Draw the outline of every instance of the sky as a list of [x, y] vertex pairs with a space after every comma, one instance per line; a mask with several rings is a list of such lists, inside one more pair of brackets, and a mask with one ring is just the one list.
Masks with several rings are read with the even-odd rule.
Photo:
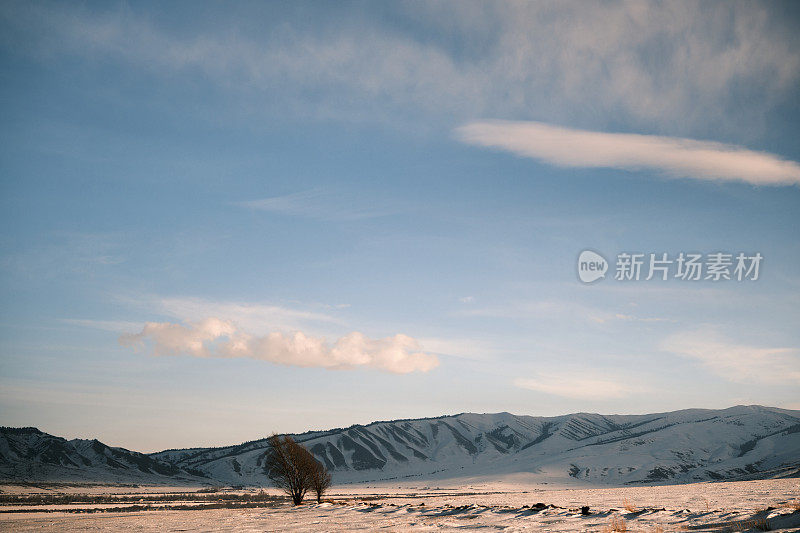
[[[3, 2], [0, 12], [0, 425], [31, 426], [67, 438], [92, 438], [138, 451], [234, 444], [272, 434], [465, 412], [501, 412], [545, 416], [575, 412], [638, 413], [757, 404], [800, 409], [800, 11], [792, 2], [534, 2]], [[730, 254], [729, 280], [676, 278], [679, 254], [697, 254], [707, 270], [713, 254]], [[586, 284], [579, 277], [578, 256], [587, 249], [606, 260], [605, 276]], [[615, 279], [623, 255], [644, 254], [641, 279]], [[670, 261], [666, 275], [648, 278], [650, 256]], [[760, 266], [736, 280], [736, 256]]]

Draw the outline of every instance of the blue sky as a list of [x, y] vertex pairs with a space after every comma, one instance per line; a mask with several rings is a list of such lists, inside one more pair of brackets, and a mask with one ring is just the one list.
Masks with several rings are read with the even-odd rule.
[[[800, 163], [800, 40], [798, 8], [790, 3], [340, 3], [4, 3], [0, 9], [0, 221], [0, 424], [29, 425], [66, 437], [91, 437], [144, 452], [182, 446], [231, 444], [272, 433], [468, 411], [550, 415], [569, 412], [635, 413], [753, 403], [800, 409], [800, 309]], [[576, 275], [576, 257], [585, 248], [601, 252], [613, 265], [617, 253], [760, 252], [764, 258], [758, 281], [600, 281], [584, 286]]]

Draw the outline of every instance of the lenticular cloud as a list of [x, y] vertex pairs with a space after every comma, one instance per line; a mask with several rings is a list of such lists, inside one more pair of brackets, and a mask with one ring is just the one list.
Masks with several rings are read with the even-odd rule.
[[800, 185], [800, 164], [769, 153], [749, 150], [743, 147], [715, 142], [650, 135], [610, 133], [572, 129], [535, 122], [491, 121], [479, 121], [467, 124], [455, 130], [458, 136], [465, 143], [506, 151], [562, 167], [641, 169], [655, 170], [669, 176], [704, 180], [737, 181], [766, 186]]
[[253, 336], [239, 330], [230, 322], [211, 317], [200, 321], [180, 324], [166, 322], [162, 323], [148, 322], [140, 333], [123, 335], [119, 338], [120, 344], [138, 347], [150, 346], [154, 356], [187, 355], [196, 357], [251, 358], [284, 365], [306, 367], [319, 367], [331, 369], [345, 369], [364, 366], [394, 373], [426, 372], [438, 366], [438, 360], [435, 356], [422, 352], [419, 344], [415, 339], [401, 334], [381, 339], [371, 339], [358, 332], [349, 333], [331, 344], [325, 338], [309, 336], [299, 331], [292, 333], [272, 332], [265, 336]]

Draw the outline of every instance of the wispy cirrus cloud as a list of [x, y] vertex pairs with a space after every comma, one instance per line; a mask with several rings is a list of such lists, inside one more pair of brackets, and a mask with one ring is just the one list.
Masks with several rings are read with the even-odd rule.
[[[122, 305], [134, 308], [139, 316], [143, 313], [150, 316], [154, 314], [168, 317], [181, 322], [198, 323], [211, 316], [220, 316], [253, 334], [265, 334], [271, 331], [289, 332], [298, 330], [311, 331], [338, 329], [347, 325], [345, 321], [334, 314], [309, 310], [301, 307], [291, 307], [274, 303], [228, 300], [215, 300], [193, 297], [151, 296], [141, 297], [118, 297], [117, 299]], [[142, 328], [147, 321], [71, 318], [61, 318], [62, 322], [77, 326], [119, 333]], [[347, 304], [332, 305], [316, 304], [315, 306], [333, 312], [348, 308]]]
[[181, 320], [198, 321], [210, 316], [224, 317], [249, 331], [256, 333], [263, 332], [267, 329], [279, 329], [286, 330], [305, 329], [312, 325], [326, 324], [331, 325], [345, 325], [343, 320], [331, 314], [271, 303], [229, 300], [213, 300], [191, 297], [155, 297], [139, 304], [156, 312]]
[[593, 400], [620, 399], [642, 391], [643, 388], [630, 382], [619, 379], [611, 379], [600, 377], [584, 377], [577, 372], [569, 375], [550, 373], [541, 373], [531, 378], [517, 378], [513, 382], [516, 387], [570, 399]]
[[0, 268], [19, 274], [41, 278], [49, 278], [57, 273], [88, 274], [98, 273], [126, 262], [124, 237], [118, 234], [108, 233], [94, 233], [63, 231], [55, 231], [40, 242], [27, 243], [24, 247], [12, 253], [0, 255]]
[[755, 382], [769, 384], [783, 384], [800, 383], [800, 349], [791, 347], [779, 347], [755, 346], [733, 342], [727, 339], [714, 329], [708, 327], [674, 334], [666, 338], [660, 345], [662, 350], [697, 360], [710, 372], [730, 381], [738, 383]]
[[480, 121], [466, 124], [455, 131], [464, 143], [506, 151], [561, 167], [600, 168], [613, 168], [629, 170], [654, 170], [668, 176], [707, 180], [736, 181], [759, 185], [800, 185], [800, 164], [769, 153], [749, 150], [739, 146], [681, 138], [647, 135], [611, 133], [572, 129], [536, 122], [502, 121]]
[[394, 206], [372, 200], [368, 201], [351, 194], [326, 192], [321, 190], [311, 190], [282, 195], [238, 202], [239, 206], [267, 212], [325, 220], [361, 220], [394, 214], [403, 211], [398, 206]]
[[80, 319], [66, 318], [60, 320], [63, 322], [71, 325], [106, 331], [120, 333], [125, 331], [142, 327], [142, 323], [132, 321], [114, 320]]
[[587, 321], [599, 324], [610, 323], [617, 321], [626, 322], [670, 322], [674, 320], [664, 317], [650, 317], [634, 315], [627, 313], [616, 312], [609, 308], [584, 304], [573, 300], [559, 299], [552, 300], [536, 300], [509, 302], [499, 305], [483, 307], [472, 307], [455, 311], [454, 315], [462, 317], [499, 318], [511, 320], [548, 319], [565, 319]]
[[[0, 44], [47, 58], [71, 55], [94, 61], [105, 56], [124, 59], [133, 66], [170, 77], [200, 73], [226, 91], [252, 96], [262, 109], [265, 103], [328, 116], [374, 119], [389, 112], [394, 120], [404, 116], [498, 117], [535, 116], [556, 123], [580, 116], [603, 124], [620, 119], [670, 130], [700, 129], [710, 134], [720, 127], [739, 132], [764, 118], [765, 112], [790, 97], [800, 74], [793, 21], [768, 4], [719, 2], [697, 3], [557, 2], [490, 3], [465, 1], [453, 3], [372, 4], [355, 9], [339, 8], [336, 17], [296, 18], [280, 10], [243, 9], [234, 11], [258, 21], [250, 31], [227, 10], [200, 10], [192, 15], [216, 28], [215, 34], [193, 34], [144, 17], [135, 10], [114, 6], [101, 9], [79, 5], [4, 2], [0, 11]], [[752, 105], [741, 106], [743, 97]]]
[[418, 340], [425, 350], [433, 354], [460, 358], [478, 361], [490, 361], [497, 357], [499, 351], [496, 343], [484, 339], [463, 337], [454, 338], [434, 337], [423, 337]]
[[436, 356], [423, 352], [417, 340], [401, 334], [381, 339], [371, 339], [359, 332], [351, 332], [330, 344], [325, 338], [311, 336], [299, 331], [291, 333], [273, 332], [263, 336], [250, 335], [235, 326], [232, 322], [212, 317], [195, 322], [174, 323], [168, 322], [148, 322], [139, 333], [122, 335], [119, 339], [120, 344], [139, 348], [149, 346], [154, 356], [187, 355], [195, 357], [248, 358], [289, 366], [347, 369], [358, 367], [367, 367], [399, 374], [429, 371], [439, 365]]

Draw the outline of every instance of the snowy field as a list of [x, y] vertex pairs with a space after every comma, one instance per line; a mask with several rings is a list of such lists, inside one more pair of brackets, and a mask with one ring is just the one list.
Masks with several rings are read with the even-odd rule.
[[[308, 503], [296, 508], [279, 498], [275, 490], [222, 490], [212, 493], [179, 487], [49, 486], [0, 486], [4, 500], [0, 512], [0, 531], [121, 531], [309, 531], [492, 531], [695, 531], [800, 531], [800, 479], [773, 480], [614, 488], [529, 486], [507, 482], [441, 484], [369, 485], [334, 487], [324, 504]], [[64, 495], [76, 503], [46, 501]], [[33, 501], [19, 501], [19, 496], [32, 497]], [[86, 498], [97, 498], [97, 503], [85, 502]], [[587, 505], [589, 514], [580, 513]]]

